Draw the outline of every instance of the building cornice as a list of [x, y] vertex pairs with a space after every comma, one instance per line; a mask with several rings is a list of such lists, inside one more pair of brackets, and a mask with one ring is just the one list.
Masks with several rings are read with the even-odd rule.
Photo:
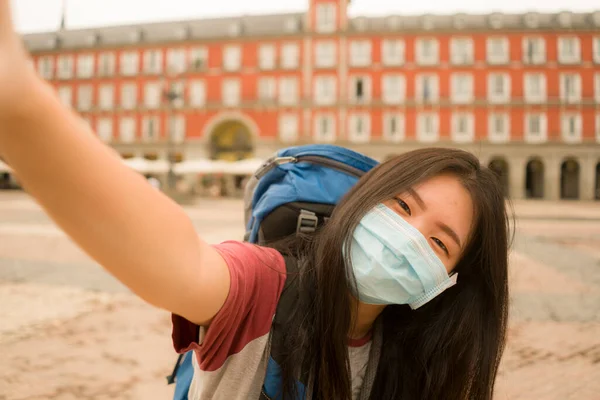
[[[316, 34], [308, 32], [304, 13], [290, 13], [204, 19], [92, 28], [42, 33], [28, 34], [22, 36], [26, 46], [31, 52], [49, 52], [67, 49], [91, 49], [101, 47], [147, 46], [166, 43], [238, 40], [296, 37]], [[409, 33], [427, 35], [445, 33], [466, 34], [476, 32], [500, 33], [513, 32], [541, 32], [548, 31], [557, 32], [600, 31], [600, 11], [581, 13], [576, 12], [507, 14], [500, 13], [484, 14], [423, 15], [411, 16], [393, 15], [378, 17], [354, 17], [349, 20], [348, 28], [343, 32], [337, 32], [337, 35], [351, 35]]]

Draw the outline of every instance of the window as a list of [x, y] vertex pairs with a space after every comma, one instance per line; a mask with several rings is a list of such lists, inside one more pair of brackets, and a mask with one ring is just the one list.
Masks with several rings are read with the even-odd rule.
[[168, 132], [168, 136], [173, 142], [177, 143], [181, 143], [185, 141], [186, 133], [186, 121], [184, 116], [180, 115], [170, 116], [168, 126], [169, 130]]
[[462, 104], [469, 103], [473, 101], [473, 77], [471, 74], [463, 73], [456, 73], [451, 75], [451, 92], [452, 102]]
[[316, 67], [324, 68], [329, 67], [334, 67], [336, 64], [336, 46], [335, 42], [331, 41], [321, 41], [316, 44], [315, 49], [316, 56], [315, 59], [315, 63]]
[[57, 64], [58, 70], [58, 75], [57, 73], [59, 79], [64, 80], [71, 79], [73, 76], [73, 71], [74, 65], [73, 56], [62, 55], [64, 56], [59, 56], [57, 61], [58, 65]]
[[418, 101], [427, 103], [432, 102], [437, 102], [439, 97], [439, 79], [437, 75], [431, 74], [421, 74], [417, 75], [416, 90], [416, 97]]
[[258, 96], [259, 100], [264, 101], [273, 101], [276, 96], [276, 82], [275, 78], [271, 77], [266, 77], [264, 78], [260, 78], [258, 82]]
[[59, 98], [63, 104], [69, 107], [72, 107], [73, 105], [72, 92], [72, 88], [69, 86], [62, 86], [58, 88], [58, 94]]
[[352, 41], [350, 47], [350, 65], [354, 67], [365, 67], [371, 65], [371, 42], [367, 40], [361, 40], [359, 41]]
[[104, 84], [99, 87], [99, 108], [104, 111], [108, 111], [114, 109], [114, 86], [111, 84]]
[[295, 114], [282, 114], [279, 118], [279, 137], [282, 142], [287, 143], [292, 143], [298, 141], [298, 116]]
[[405, 44], [403, 40], [397, 39], [382, 40], [382, 61], [383, 65], [388, 66], [399, 66], [404, 64], [405, 60]]
[[208, 65], [208, 50], [204, 47], [196, 47], [191, 49], [190, 56], [190, 69], [194, 71], [205, 69]]
[[437, 40], [432, 38], [424, 38], [416, 40], [416, 60], [417, 64], [426, 66], [431, 65], [435, 65], [439, 63], [439, 44]]
[[129, 51], [131, 52], [125, 52], [121, 54], [120, 65], [121, 74], [125, 76], [132, 76], [136, 75], [139, 71], [139, 56], [137, 52]]
[[295, 105], [298, 101], [298, 82], [297, 78], [293, 77], [286, 77], [284, 78], [280, 78], [279, 85], [279, 100], [280, 104], [285, 105]]
[[126, 83], [121, 86], [121, 105], [123, 109], [130, 110], [136, 108], [137, 102], [137, 85], [134, 83]]
[[405, 118], [403, 114], [397, 113], [385, 113], [383, 116], [383, 137], [386, 141], [395, 143], [403, 141], [405, 138]]
[[529, 143], [541, 143], [547, 141], [547, 124], [546, 115], [542, 113], [528, 113], [525, 117], [525, 141]]
[[503, 143], [508, 142], [509, 138], [509, 117], [507, 113], [489, 113], [488, 130], [488, 138], [491, 143]]
[[350, 115], [349, 121], [349, 141], [356, 143], [367, 143], [370, 139], [371, 132], [370, 121], [370, 115], [367, 113], [359, 113]]
[[593, 59], [596, 64], [600, 64], [600, 36], [597, 36], [593, 38]]
[[582, 138], [582, 119], [580, 114], [576, 113], [563, 113], [561, 117], [561, 123], [562, 137], [564, 142], [569, 143], [577, 143], [581, 142]]
[[146, 50], [144, 54], [144, 72], [147, 74], [155, 74], [153, 75], [161, 74], [163, 69], [162, 66], [163, 59], [161, 50]]
[[102, 77], [106, 77], [113, 76], [115, 72], [116, 64], [116, 60], [115, 53], [111, 52], [105, 52], [99, 54], [98, 61], [98, 76]]
[[44, 56], [39, 58], [37, 64], [38, 70], [38, 74], [44, 79], [49, 80], [53, 78], [54, 74], [54, 61], [52, 57], [48, 56]]
[[223, 81], [222, 92], [222, 98], [223, 104], [227, 106], [235, 106], [239, 104], [240, 100], [240, 83], [238, 79], [226, 79]]
[[474, 56], [473, 41], [471, 38], [452, 38], [450, 44], [450, 57], [452, 65], [465, 65], [472, 64]]
[[335, 133], [335, 120], [333, 114], [322, 114], [316, 116], [314, 120], [314, 140], [317, 142], [334, 142], [336, 134]]
[[223, 57], [223, 66], [226, 71], [236, 71], [240, 69], [241, 65], [241, 48], [238, 46], [228, 46], [224, 48]]
[[103, 142], [108, 143], [112, 141], [113, 133], [113, 122], [111, 118], [99, 118], [97, 122], [97, 132], [99, 137]]
[[77, 61], [77, 78], [89, 78], [93, 77], [94, 73], [94, 56], [90, 54], [83, 54], [78, 56]]
[[559, 63], [564, 64], [570, 64], [579, 63], [581, 59], [580, 41], [578, 37], [558, 37], [558, 59]]
[[384, 103], [389, 104], [399, 104], [403, 103], [405, 99], [406, 89], [406, 84], [404, 76], [396, 74], [390, 74], [388, 75], [384, 75], [382, 79], [382, 99]]
[[77, 100], [77, 106], [80, 111], [88, 111], [92, 108], [93, 98], [93, 87], [90, 85], [82, 85], [78, 87]]
[[545, 42], [544, 38], [540, 37], [525, 37], [523, 40], [523, 63], [528, 64], [532, 64], [537, 65], [542, 64], [546, 62], [546, 55]]
[[572, 73], [560, 74], [560, 97], [562, 102], [575, 103], [581, 101], [581, 76], [578, 74]]
[[335, 76], [317, 76], [315, 79], [315, 103], [319, 105], [330, 105], [335, 103], [337, 99], [336, 92], [336, 80]]
[[183, 48], [174, 48], [168, 50], [167, 55], [167, 64], [169, 72], [176, 74], [182, 74], [186, 69], [186, 50]]
[[145, 142], [154, 142], [158, 140], [160, 135], [159, 131], [160, 129], [160, 119], [156, 116], [145, 116], [142, 121], [142, 137]]
[[171, 106], [175, 108], [180, 108], [184, 106], [185, 102], [185, 85], [183, 81], [176, 81], [171, 83], [169, 89], [171, 93], [174, 97], [171, 101]]
[[190, 89], [190, 97], [189, 102], [192, 107], [203, 107], [206, 102], [206, 91], [205, 82], [201, 80], [194, 80], [190, 82], [189, 91]]
[[542, 103], [546, 101], [546, 79], [544, 74], [540, 73], [527, 73], [524, 75], [525, 85], [525, 101], [528, 103]]
[[510, 100], [511, 93], [510, 76], [506, 73], [490, 73], [488, 77], [488, 101], [495, 104], [502, 103], [508, 103]]
[[487, 62], [492, 65], [507, 64], [509, 61], [509, 40], [505, 37], [492, 37], [487, 39]]
[[136, 120], [132, 117], [122, 117], [120, 121], [119, 132], [119, 137], [121, 142], [126, 143], [132, 143], [135, 141], [136, 131], [135, 133], [136, 127]]
[[285, 69], [293, 69], [298, 68], [299, 60], [299, 48], [297, 44], [293, 43], [287, 43], [282, 46], [281, 66]]
[[350, 96], [349, 98], [350, 102], [354, 103], [363, 104], [370, 101], [371, 95], [371, 84], [370, 77], [366, 76], [354, 76], [349, 79], [350, 85], [349, 92]]
[[144, 90], [144, 104], [146, 108], [151, 109], [156, 109], [160, 107], [161, 101], [161, 84], [158, 82], [146, 82]]
[[431, 143], [439, 140], [439, 117], [437, 113], [426, 112], [422, 112], [417, 115], [417, 140], [421, 142]]
[[330, 33], [335, 31], [336, 27], [336, 3], [322, 3], [316, 5], [316, 31], [322, 33]]
[[259, 65], [260, 69], [265, 70], [271, 70], [275, 68], [275, 57], [276, 59], [275, 46], [273, 45], [261, 45], [259, 48]]
[[456, 112], [452, 114], [452, 140], [459, 143], [463, 143], [472, 142], [474, 139], [474, 116], [470, 113], [460, 112]]

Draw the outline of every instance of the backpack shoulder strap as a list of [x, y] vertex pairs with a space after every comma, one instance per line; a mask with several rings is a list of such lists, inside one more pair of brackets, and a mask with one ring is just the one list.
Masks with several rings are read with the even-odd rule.
[[272, 326], [271, 339], [271, 355], [275, 360], [280, 359], [283, 350], [281, 344], [283, 331], [288, 318], [294, 310], [299, 295], [298, 286], [299, 275], [298, 260], [294, 257], [288, 256], [284, 256], [286, 267], [286, 280], [276, 310]]

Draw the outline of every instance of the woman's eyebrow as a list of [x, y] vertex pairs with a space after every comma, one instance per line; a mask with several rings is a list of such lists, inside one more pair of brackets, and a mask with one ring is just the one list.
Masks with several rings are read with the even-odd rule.
[[406, 190], [412, 198], [413, 197], [419, 206], [423, 211], [427, 211], [427, 207], [424, 202], [420, 196], [414, 189], [410, 188]]
[[440, 229], [441, 229], [456, 242], [456, 243], [462, 250], [462, 245], [459, 237], [453, 229], [452, 229], [447, 225], [441, 222], [436, 223]]

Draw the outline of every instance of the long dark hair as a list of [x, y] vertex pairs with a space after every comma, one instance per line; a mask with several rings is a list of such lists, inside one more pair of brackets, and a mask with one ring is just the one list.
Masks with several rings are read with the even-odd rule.
[[366, 174], [338, 205], [328, 223], [315, 236], [297, 239], [293, 246], [284, 240], [273, 246], [286, 253], [294, 252], [300, 266], [298, 303], [286, 324], [282, 340], [285, 351], [280, 364], [282, 374], [284, 399], [295, 399], [297, 389], [295, 381], [301, 372], [312, 368], [316, 378], [314, 400], [351, 400], [351, 392], [347, 339], [352, 322], [352, 312], [349, 291], [355, 283], [348, 273], [349, 260], [344, 258], [342, 249], [349, 244], [349, 238], [363, 216], [376, 205], [430, 178], [443, 174], [450, 174], [458, 178], [472, 198], [475, 210], [469, 241], [455, 269], [459, 274], [459, 283], [415, 312], [405, 305], [389, 306], [382, 312], [383, 340], [381, 356], [371, 396], [372, 400], [402, 399], [491, 400], [498, 367], [504, 347], [508, 313], [508, 284], [507, 280], [509, 233], [509, 219], [501, 186], [497, 177], [470, 153], [455, 149], [429, 148], [409, 152], [391, 159]]

